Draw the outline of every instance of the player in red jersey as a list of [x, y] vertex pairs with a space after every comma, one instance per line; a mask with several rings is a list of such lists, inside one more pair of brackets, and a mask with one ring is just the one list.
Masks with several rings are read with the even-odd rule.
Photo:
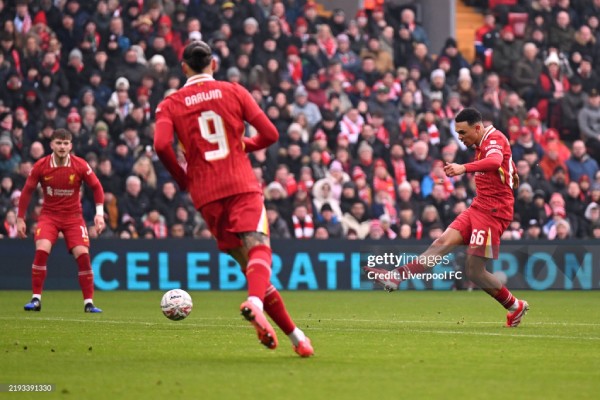
[[83, 180], [92, 190], [96, 207], [95, 226], [100, 234], [105, 227], [103, 206], [104, 194], [102, 187], [95, 174], [85, 160], [71, 154], [72, 144], [72, 134], [64, 129], [56, 129], [51, 137], [52, 154], [42, 158], [35, 163], [25, 184], [19, 201], [17, 225], [19, 237], [23, 238], [27, 237], [24, 217], [33, 192], [40, 183], [43, 193], [43, 204], [37, 227], [34, 235], [36, 250], [32, 267], [32, 283], [33, 293], [32, 300], [23, 307], [27, 311], [40, 311], [42, 291], [47, 272], [46, 267], [49, 254], [61, 231], [69, 251], [74, 257], [78, 265], [79, 283], [83, 293], [85, 312], [98, 313], [103, 311], [93, 305], [94, 283], [89, 254], [89, 239], [80, 201], [80, 188]]
[[[213, 75], [216, 65], [211, 48], [203, 41], [194, 41], [184, 48], [182, 67], [187, 79], [185, 86], [162, 101], [156, 109], [156, 130], [154, 145], [158, 156], [182, 190], [188, 190], [196, 207], [202, 215], [216, 239], [220, 250], [229, 253], [240, 265], [246, 276], [248, 284], [248, 299], [240, 305], [240, 312], [256, 329], [260, 342], [268, 348], [273, 349], [277, 347], [277, 338], [274, 330], [264, 315], [263, 310], [270, 316], [291, 340], [295, 351], [301, 356], [308, 357], [314, 353], [310, 340], [294, 323], [287, 312], [280, 294], [270, 282], [272, 252], [270, 246], [268, 226], [261, 189], [246, 153], [268, 147], [278, 139], [278, 132], [248, 92], [241, 85], [213, 80]], [[178, 164], [173, 147], [175, 131], [184, 151], [187, 164], [186, 170]], [[245, 137], [245, 121], [255, 127], [259, 134], [251, 138]]]
[[507, 317], [507, 327], [517, 327], [529, 307], [526, 301], [516, 299], [497, 277], [486, 270], [487, 259], [497, 259], [501, 235], [513, 219], [514, 190], [518, 185], [518, 176], [515, 170], [510, 144], [505, 135], [492, 126], [484, 127], [481, 114], [473, 108], [465, 108], [455, 118], [455, 128], [460, 140], [468, 147], [475, 145], [476, 151], [476, 161], [464, 164], [447, 164], [444, 168], [446, 175], [450, 177], [461, 175], [465, 173], [475, 173], [475, 179], [477, 194], [471, 206], [454, 220], [446, 230], [416, 261], [397, 268], [392, 272], [378, 268], [363, 267], [369, 277], [382, 285], [389, 291], [397, 289], [402, 280], [407, 278], [412, 274], [422, 273], [436, 264], [426, 265], [425, 260], [439, 260], [459, 245], [467, 245], [466, 273], [468, 278], [493, 297], [508, 310]]

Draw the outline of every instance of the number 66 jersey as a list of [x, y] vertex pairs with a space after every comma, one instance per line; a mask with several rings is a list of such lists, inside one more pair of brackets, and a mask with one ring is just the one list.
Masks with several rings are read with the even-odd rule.
[[[156, 123], [155, 146], [158, 156], [182, 189], [189, 191], [197, 209], [216, 200], [242, 193], [261, 193], [261, 188], [255, 176], [246, 153], [249, 149], [245, 147], [244, 135], [246, 127], [245, 121], [252, 123], [259, 133], [263, 130], [273, 132], [274, 128], [247, 90], [237, 84], [214, 80], [210, 74], [199, 74], [189, 78], [184, 86], [161, 102], [156, 111]], [[173, 147], [175, 132], [184, 153], [187, 164], [187, 172], [179, 165]]]

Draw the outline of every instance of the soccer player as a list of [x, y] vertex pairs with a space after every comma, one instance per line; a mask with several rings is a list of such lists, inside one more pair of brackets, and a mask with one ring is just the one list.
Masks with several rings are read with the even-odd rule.
[[24, 306], [25, 311], [40, 311], [42, 290], [47, 273], [47, 259], [60, 232], [62, 232], [68, 249], [77, 261], [79, 282], [84, 297], [84, 311], [90, 313], [99, 313], [103, 311], [93, 305], [94, 282], [89, 253], [89, 239], [85, 221], [83, 219], [80, 198], [80, 189], [83, 180], [92, 190], [96, 206], [95, 227], [100, 234], [105, 227], [103, 206], [104, 194], [101, 184], [92, 170], [85, 160], [71, 154], [72, 146], [72, 133], [64, 129], [58, 129], [53, 132], [50, 145], [53, 152], [35, 163], [26, 181], [19, 201], [17, 225], [19, 237], [23, 238], [27, 236], [24, 218], [33, 192], [40, 183], [43, 193], [43, 204], [37, 227], [34, 235], [36, 250], [32, 267], [32, 281], [33, 295], [31, 301]]
[[451, 177], [474, 172], [477, 194], [471, 206], [457, 217], [440, 237], [415, 261], [395, 269], [393, 275], [384, 269], [363, 267], [368, 276], [383, 286], [388, 291], [396, 290], [401, 282], [412, 274], [422, 273], [435, 265], [425, 265], [425, 260], [433, 260], [447, 254], [458, 245], [467, 245], [466, 273], [468, 278], [499, 302], [502, 306], [508, 310], [506, 327], [517, 327], [530, 307], [526, 301], [515, 298], [496, 276], [486, 270], [487, 259], [497, 259], [501, 235], [511, 222], [513, 218], [514, 195], [513, 191], [518, 185], [518, 178], [512, 157], [511, 148], [506, 136], [492, 126], [484, 127], [481, 114], [474, 108], [466, 108], [455, 116], [455, 129], [461, 142], [467, 147], [476, 146], [476, 161], [464, 164], [449, 163], [445, 165], [444, 170], [447, 176]]
[[[217, 65], [212, 56], [212, 49], [203, 41], [194, 41], [187, 45], [183, 53], [182, 69], [188, 79], [183, 88], [163, 100], [156, 109], [156, 130], [154, 145], [158, 156], [182, 190], [188, 190], [196, 207], [204, 218], [217, 242], [219, 249], [230, 254], [240, 265], [246, 276], [248, 285], [248, 298], [240, 306], [241, 315], [254, 326], [261, 343], [270, 349], [276, 349], [278, 342], [275, 332], [262, 311], [264, 310], [290, 339], [296, 353], [303, 357], [310, 357], [314, 352], [310, 340], [292, 321], [277, 290], [270, 283], [272, 252], [270, 246], [268, 224], [261, 190], [246, 153], [265, 148], [277, 141], [279, 133], [248, 92], [241, 85], [213, 80], [213, 73]], [[179, 165], [173, 147], [175, 131], [185, 152], [186, 170]], [[245, 121], [257, 128], [258, 134], [252, 138], [244, 137]]]

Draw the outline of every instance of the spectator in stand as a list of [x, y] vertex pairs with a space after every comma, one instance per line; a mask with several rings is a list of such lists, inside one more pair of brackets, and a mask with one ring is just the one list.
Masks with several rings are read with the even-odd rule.
[[579, 128], [586, 145], [589, 153], [596, 161], [600, 161], [600, 91], [596, 88], [592, 88], [589, 92], [588, 98], [586, 104], [579, 112], [578, 116]]
[[148, 212], [151, 206], [150, 198], [142, 191], [142, 182], [137, 176], [131, 175], [126, 179], [125, 186], [125, 192], [119, 200], [118, 203], [122, 223], [126, 223], [128, 220], [132, 220], [136, 224], [140, 224], [142, 216]]
[[351, 229], [356, 233], [359, 239], [363, 239], [369, 234], [370, 226], [370, 221], [366, 212], [365, 204], [361, 201], [358, 201], [352, 204], [350, 211], [344, 214], [341, 221], [344, 232], [347, 235]]
[[599, 170], [599, 167], [597, 162], [587, 154], [587, 150], [585, 144], [582, 140], [578, 140], [573, 143], [571, 157], [565, 162], [568, 169], [571, 180], [575, 181], [579, 181], [581, 177], [585, 175], [591, 180]]
[[593, 88], [597, 88], [600, 81], [598, 74], [594, 71], [593, 66], [593, 60], [591, 56], [586, 54], [582, 58], [576, 71], [576, 75], [581, 79], [583, 87], [588, 88], [586, 91], [588, 92]]
[[475, 33], [475, 53], [477, 58], [483, 62], [492, 52], [498, 40], [500, 35], [496, 25], [496, 18], [494, 14], [490, 9], [484, 13], [484, 25], [477, 29]]
[[582, 81], [576, 74], [569, 79], [570, 86], [569, 90], [560, 101], [561, 122], [560, 135], [560, 139], [566, 142], [571, 143], [581, 137], [580, 134], [578, 120], [578, 113], [584, 106], [587, 96], [583, 90]]
[[503, 81], [510, 81], [513, 75], [516, 63], [521, 59], [522, 50], [523, 46], [521, 41], [515, 39], [514, 31], [512, 26], [508, 25], [502, 28], [500, 39], [495, 45], [492, 56], [492, 66], [494, 71], [501, 77]]
[[424, 44], [429, 47], [429, 41], [427, 33], [423, 27], [416, 22], [415, 12], [410, 8], [405, 8], [401, 14], [401, 23], [406, 24], [410, 31], [415, 42]]
[[338, 238], [338, 239], [343, 237], [343, 228], [338, 216], [334, 214], [332, 207], [329, 203], [324, 203], [321, 208], [318, 217], [318, 227], [325, 228], [330, 238]]
[[571, 20], [568, 12], [564, 11], [558, 11], [556, 14], [555, 21], [551, 24], [548, 37], [549, 43], [553, 43], [557, 45], [559, 51], [568, 54], [574, 42], [575, 36], [575, 30], [571, 24]]
[[559, 106], [561, 98], [569, 91], [569, 82], [567, 76], [561, 71], [559, 55], [553, 51], [545, 60], [546, 67], [538, 79], [538, 102], [536, 107], [540, 113], [540, 117], [541, 121], [551, 127], [557, 128], [559, 124]]
[[309, 128], [311, 129], [317, 125], [321, 121], [322, 117], [321, 113], [319, 109], [315, 104], [308, 101], [308, 92], [304, 86], [298, 86], [294, 94], [295, 101], [292, 105], [291, 110], [291, 115], [294, 119], [301, 113], [306, 116]]
[[290, 239], [291, 235], [289, 231], [288, 225], [281, 217], [276, 206], [272, 204], [268, 204], [266, 207], [266, 212], [269, 225], [270, 234], [271, 238], [276, 239]]
[[539, 77], [543, 69], [543, 63], [538, 57], [539, 50], [535, 44], [530, 41], [523, 46], [523, 57], [518, 60], [514, 66], [514, 69], [511, 75], [511, 83], [525, 103], [525, 107], [529, 109], [534, 106], [536, 101], [538, 77]]

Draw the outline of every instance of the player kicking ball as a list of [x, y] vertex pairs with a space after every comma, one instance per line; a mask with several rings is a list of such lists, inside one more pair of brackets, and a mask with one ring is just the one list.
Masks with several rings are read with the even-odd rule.
[[34, 237], [36, 249], [32, 267], [32, 283], [33, 293], [31, 301], [24, 306], [25, 311], [41, 311], [41, 297], [44, 283], [47, 273], [47, 259], [61, 231], [65, 239], [67, 247], [77, 262], [79, 273], [79, 283], [83, 293], [84, 303], [84, 311], [90, 313], [99, 313], [103, 311], [93, 305], [94, 280], [89, 253], [89, 239], [80, 201], [80, 189], [83, 181], [92, 189], [96, 207], [95, 226], [99, 234], [105, 228], [103, 207], [104, 193], [101, 185], [93, 171], [85, 160], [71, 154], [72, 146], [72, 134], [64, 129], [58, 129], [53, 132], [50, 145], [53, 152], [35, 163], [21, 193], [18, 208], [17, 228], [19, 237], [25, 238], [27, 229], [24, 217], [33, 192], [40, 183], [43, 193], [43, 204]]
[[404, 277], [423, 272], [435, 265], [422, 265], [419, 261], [436, 259], [449, 253], [458, 245], [467, 245], [466, 274], [468, 278], [494, 298], [508, 311], [506, 327], [517, 327], [530, 307], [526, 301], [515, 298], [496, 276], [486, 270], [487, 259], [497, 259], [501, 235], [513, 219], [514, 190], [518, 185], [518, 177], [512, 157], [511, 148], [506, 136], [492, 126], [484, 127], [481, 114], [473, 108], [465, 108], [455, 116], [455, 129], [464, 145], [476, 148], [476, 161], [462, 165], [454, 163], [445, 165], [444, 170], [447, 176], [451, 177], [475, 172], [476, 196], [471, 206], [454, 220], [446, 230], [416, 261], [395, 269], [392, 275], [386, 269], [363, 267], [369, 276], [389, 291], [397, 290]]
[[[210, 47], [203, 41], [195, 41], [186, 46], [183, 55], [182, 68], [187, 80], [183, 88], [163, 100], [156, 109], [156, 130], [154, 145], [158, 156], [182, 190], [188, 190], [196, 207], [200, 212], [217, 241], [219, 249], [230, 254], [240, 265], [245, 274], [248, 285], [248, 298], [240, 306], [241, 315], [255, 328], [260, 342], [269, 349], [275, 349], [278, 344], [276, 333], [264, 314], [265, 311], [291, 340], [295, 352], [302, 357], [308, 357], [314, 354], [310, 339], [294, 324], [286, 309], [280, 294], [270, 282], [272, 254], [270, 246], [268, 224], [260, 186], [252, 170], [247, 153], [268, 147], [278, 140], [278, 131], [246, 90], [238, 84], [216, 81], [212, 75], [217, 66]], [[186, 170], [179, 165], [173, 147], [175, 131], [184, 150], [187, 164]], [[246, 121], [255, 127], [258, 134], [251, 138], [244, 137]]]

